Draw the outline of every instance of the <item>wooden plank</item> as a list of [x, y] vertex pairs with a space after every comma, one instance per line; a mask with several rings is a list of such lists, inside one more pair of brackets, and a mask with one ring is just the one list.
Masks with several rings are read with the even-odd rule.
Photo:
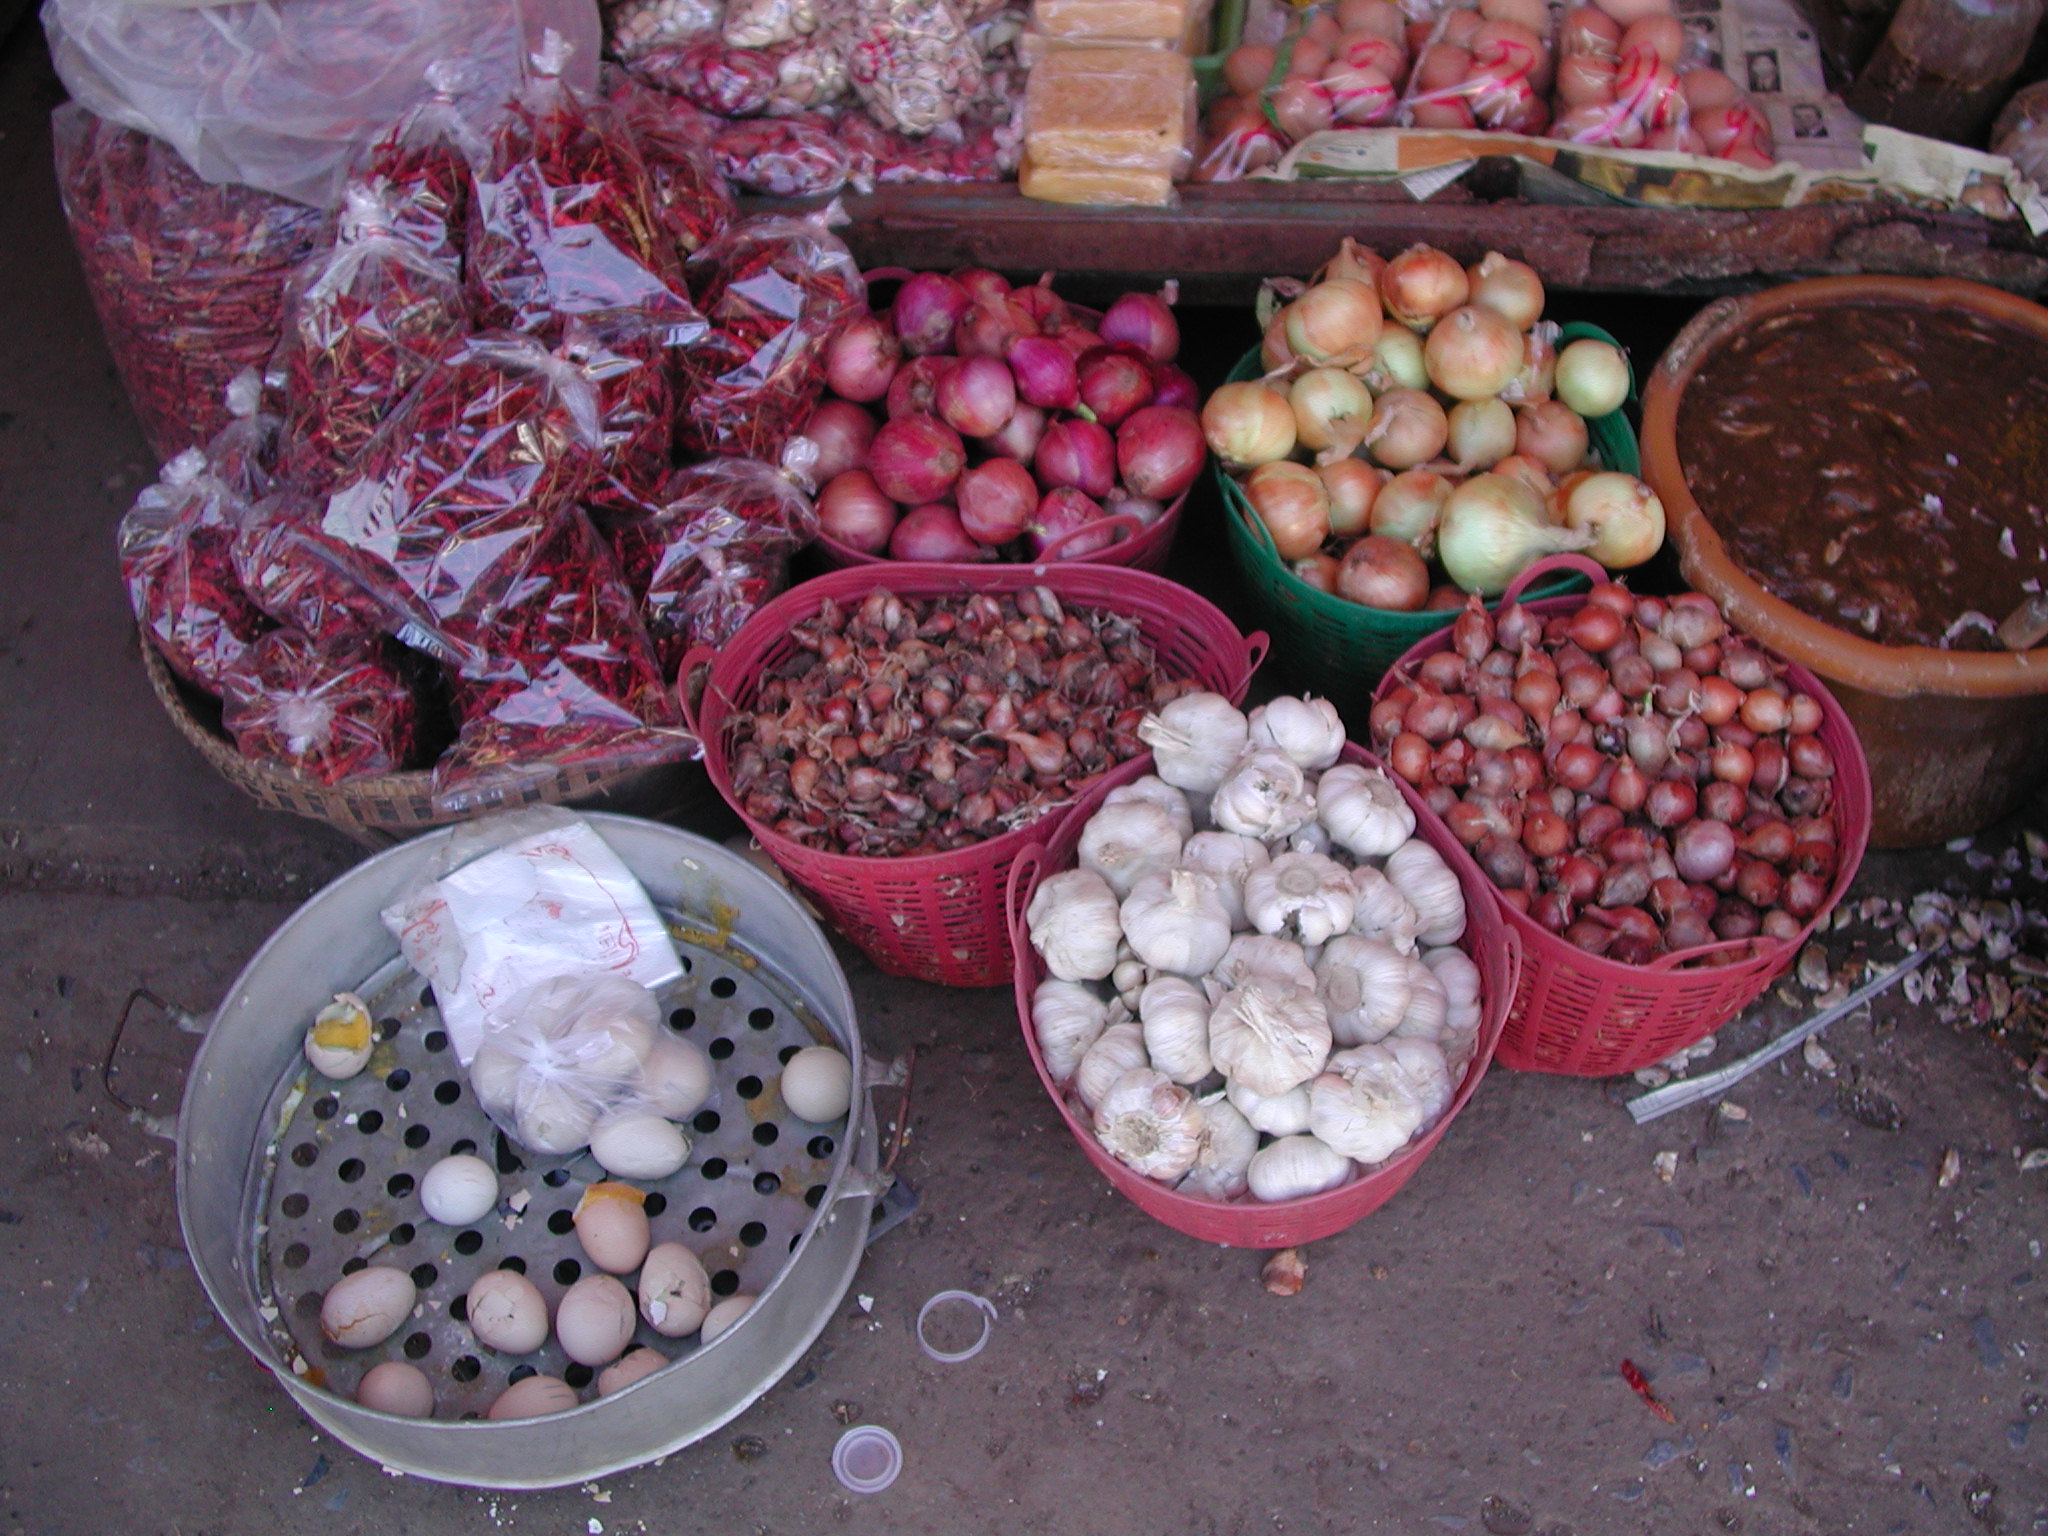
[[843, 200], [854, 221], [843, 233], [864, 264], [938, 269], [984, 264], [1013, 274], [1055, 270], [1084, 287], [1094, 278], [1122, 287], [1176, 276], [1191, 303], [1242, 303], [1263, 274], [1307, 274], [1349, 234], [1384, 250], [1426, 240], [1470, 261], [1492, 248], [1527, 261], [1553, 286], [1580, 290], [1696, 294], [1735, 291], [1786, 278], [1861, 271], [1968, 278], [2034, 297], [2048, 293], [2048, 242], [2029, 238], [2023, 227], [1885, 202], [1825, 204], [1782, 210], [1735, 212], [1478, 201], [1465, 193], [1418, 203], [1396, 189], [1326, 181], [1188, 186], [1175, 209], [1081, 209], [1031, 202], [1007, 184], [963, 187], [893, 186]]

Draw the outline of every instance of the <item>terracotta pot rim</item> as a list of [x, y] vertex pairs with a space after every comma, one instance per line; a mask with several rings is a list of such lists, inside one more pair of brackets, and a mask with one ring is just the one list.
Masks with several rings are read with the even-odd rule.
[[1660, 496], [1686, 581], [1719, 601], [1732, 623], [1827, 679], [1888, 697], [1928, 694], [2008, 698], [2048, 692], [2048, 646], [2021, 653], [1953, 652], [1925, 646], [1885, 646], [1802, 612], [1767, 590], [1736, 563], [1687, 487], [1677, 454], [1677, 406], [1703, 361], [1736, 333], [1766, 318], [1797, 309], [1873, 301], [1970, 310], [1989, 319], [2032, 332], [2048, 342], [2048, 309], [1986, 285], [1961, 280], [1862, 275], [1802, 280], [1751, 294], [1719, 298], [1694, 317], [1660, 358], [1643, 391], [1641, 440], [1644, 478]]

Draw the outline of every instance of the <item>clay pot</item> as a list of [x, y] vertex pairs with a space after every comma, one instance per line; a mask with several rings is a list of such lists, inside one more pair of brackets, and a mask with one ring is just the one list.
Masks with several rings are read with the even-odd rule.
[[1812, 306], [1876, 301], [1968, 310], [2048, 339], [2048, 310], [1988, 286], [1955, 280], [1857, 276], [1800, 281], [1754, 294], [1717, 299], [1698, 314], [1661, 357], [1643, 392], [1641, 447], [1644, 477], [1661, 498], [1686, 581], [1717, 600], [1733, 625], [1815, 672], [1828, 684], [1855, 725], [1868, 758], [1875, 802], [1872, 847], [1924, 846], [1976, 831], [2015, 810], [2048, 772], [2048, 646], [2023, 653], [1957, 652], [1918, 646], [1886, 646], [1809, 616], [1770, 594], [1730, 557], [1710, 518], [1688, 491], [1677, 447], [1677, 420], [1683, 393], [1705, 359], [1739, 332], [1768, 318]]

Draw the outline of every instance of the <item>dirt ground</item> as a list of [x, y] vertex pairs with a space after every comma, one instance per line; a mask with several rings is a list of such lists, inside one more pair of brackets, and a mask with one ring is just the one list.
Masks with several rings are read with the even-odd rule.
[[[204, 1010], [299, 899], [359, 856], [329, 829], [252, 809], [177, 736], [146, 689], [114, 571], [112, 527], [148, 472], [54, 209], [43, 116], [57, 97], [32, 23], [0, 55], [0, 539], [0, 1288], [0, 1532], [8, 1536], [351, 1536], [717, 1532], [1331, 1532], [1877, 1536], [1881, 1533], [2048, 1532], [2048, 1259], [2048, 1120], [2023, 1019], [2006, 1036], [1939, 1016], [1949, 992], [1916, 1004], [1896, 993], [1711, 1103], [1638, 1129], [1622, 1107], [1639, 1085], [1494, 1071], [1405, 1191], [1354, 1228], [1306, 1248], [1306, 1285], [1286, 1299], [1260, 1285], [1261, 1254], [1199, 1243], [1147, 1218], [1090, 1172], [1030, 1070], [1007, 991], [956, 992], [887, 978], [844, 949], [869, 1050], [919, 1061], [902, 1176], [916, 1196], [909, 1220], [877, 1237], [816, 1344], [739, 1419], [653, 1465], [545, 1492], [485, 1492], [390, 1475], [313, 1426], [221, 1325], [181, 1246], [170, 1144], [149, 1117], [176, 1109], [193, 1043], [150, 1016], [123, 1041], [116, 1083], [148, 1116], [128, 1117], [101, 1090], [101, 1056], [132, 987]], [[1851, 901], [1924, 892], [2048, 904], [2024, 830], [2045, 822], [2039, 807], [1963, 849], [1871, 857]], [[998, 1312], [986, 1351], [962, 1365], [928, 1361], [912, 1333], [923, 1300], [950, 1287], [983, 1294]], [[844, 1425], [885, 1424], [904, 1444], [903, 1475], [882, 1495], [846, 1494], [829, 1470]], [[1791, 979], [1752, 1016], [1723, 1030], [1709, 1068], [1750, 1049], [1813, 1008], [1813, 990]], [[1898, 956], [1890, 913], [1828, 936], [1837, 966]], [[1215, 508], [1196, 506], [1180, 563], [1214, 577]], [[2048, 930], [2020, 928], [2019, 956], [2048, 956]], [[1623, 1378], [1635, 1366], [1668, 1420]]]

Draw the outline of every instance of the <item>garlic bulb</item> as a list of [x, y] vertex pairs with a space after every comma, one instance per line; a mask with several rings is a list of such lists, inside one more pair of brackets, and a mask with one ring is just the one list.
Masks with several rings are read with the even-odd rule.
[[1305, 945], [1321, 944], [1350, 928], [1356, 906], [1351, 871], [1322, 854], [1287, 852], [1275, 857], [1264, 867], [1248, 874], [1245, 884], [1244, 905], [1247, 918], [1256, 929], [1265, 934], [1293, 933]]
[[1194, 834], [1184, 843], [1180, 858], [1181, 867], [1199, 869], [1213, 879], [1230, 918], [1233, 931], [1244, 928], [1246, 924], [1242, 901], [1243, 883], [1249, 872], [1270, 862], [1270, 855], [1264, 844], [1256, 839], [1222, 831], [1202, 831]]
[[1209, 1049], [1210, 1000], [1197, 984], [1178, 976], [1163, 976], [1148, 983], [1140, 994], [1138, 1010], [1146, 1050], [1154, 1068], [1177, 1083], [1196, 1084], [1213, 1070]]
[[1416, 956], [1404, 957], [1409, 983], [1409, 999], [1393, 1033], [1404, 1038], [1434, 1041], [1442, 1037], [1448, 1017], [1448, 995], [1437, 973]]
[[1313, 1077], [1323, 1067], [1333, 1043], [1324, 1005], [1313, 991], [1255, 981], [1227, 993], [1212, 1012], [1210, 1024], [1210, 1053], [1217, 1068], [1262, 1095], [1277, 1095]]
[[1231, 940], [1230, 917], [1210, 877], [1196, 870], [1173, 868], [1145, 875], [1134, 886], [1120, 908], [1120, 922], [1136, 957], [1156, 969], [1191, 977], [1202, 976], [1220, 962]]
[[1132, 801], [1141, 801], [1156, 805], [1172, 818], [1183, 842], [1194, 833], [1194, 818], [1187, 794], [1154, 775], [1147, 775], [1110, 791], [1104, 798], [1104, 807]]
[[1259, 1095], [1237, 1081], [1227, 1083], [1226, 1095], [1229, 1102], [1256, 1130], [1278, 1137], [1292, 1135], [1307, 1131], [1309, 1127], [1309, 1089], [1305, 1082], [1279, 1095], [1269, 1096]]
[[1033, 994], [1031, 1008], [1033, 1028], [1047, 1072], [1057, 1084], [1071, 1080], [1084, 1055], [1108, 1025], [1105, 1003], [1087, 988], [1073, 981], [1050, 977], [1040, 982]]
[[1093, 1125], [1098, 1141], [1121, 1162], [1146, 1176], [1166, 1181], [1177, 1180], [1193, 1166], [1200, 1149], [1204, 1111], [1193, 1095], [1150, 1068], [1138, 1068], [1121, 1075], [1109, 1086], [1094, 1111]]
[[1119, 898], [1102, 876], [1086, 869], [1061, 872], [1042, 881], [1030, 900], [1026, 915], [1031, 942], [1053, 976], [1070, 981], [1098, 980], [1107, 977], [1115, 966], [1121, 933], [1118, 915]]
[[1316, 981], [1301, 946], [1292, 940], [1264, 935], [1240, 933], [1233, 938], [1223, 957], [1206, 980], [1224, 992], [1259, 981], [1285, 987], [1315, 990]]
[[1355, 1046], [1379, 1041], [1399, 1025], [1408, 1007], [1411, 993], [1410, 960], [1384, 943], [1351, 933], [1332, 938], [1315, 965], [1318, 989], [1326, 1005], [1335, 1045]]
[[1092, 1113], [1114, 1082], [1126, 1073], [1149, 1065], [1141, 1027], [1135, 1021], [1109, 1025], [1088, 1048], [1074, 1072], [1073, 1089], [1083, 1106]]
[[1436, 1042], [1417, 1039], [1404, 1039], [1397, 1036], [1385, 1042], [1385, 1047], [1400, 1064], [1417, 1094], [1423, 1110], [1422, 1129], [1433, 1125], [1449, 1106], [1455, 1094], [1455, 1084], [1450, 1074], [1445, 1056]]
[[1415, 812], [1385, 772], [1348, 762], [1326, 770], [1319, 779], [1315, 790], [1319, 822], [1338, 843], [1360, 858], [1380, 858], [1392, 853], [1413, 835], [1416, 824]]
[[1419, 917], [1412, 903], [1380, 870], [1368, 865], [1361, 865], [1351, 872], [1355, 903], [1352, 932], [1378, 940], [1405, 954], [1415, 951]]
[[1330, 1059], [1329, 1068], [1309, 1085], [1312, 1132], [1345, 1155], [1367, 1165], [1381, 1163], [1405, 1146], [1426, 1119], [1422, 1085], [1414, 1082], [1400, 1059], [1387, 1047], [1368, 1044], [1338, 1052]]
[[1281, 752], [1301, 768], [1312, 770], [1325, 768], [1337, 763], [1346, 741], [1345, 726], [1335, 706], [1325, 699], [1284, 696], [1272, 700], [1252, 711], [1248, 721], [1250, 746], [1254, 749], [1267, 748]]
[[1156, 774], [1168, 784], [1205, 793], [1213, 792], [1247, 748], [1249, 726], [1244, 715], [1228, 700], [1210, 691], [1186, 694], [1145, 717], [1138, 727], [1138, 737], [1153, 749]]
[[1270, 749], [1250, 751], [1232, 768], [1215, 791], [1210, 804], [1210, 816], [1222, 830], [1262, 839], [1285, 838], [1315, 818], [1315, 805], [1302, 769], [1283, 754]]
[[1417, 938], [1424, 946], [1452, 945], [1463, 934], [1467, 912], [1458, 878], [1433, 847], [1422, 839], [1412, 838], [1387, 857], [1384, 868], [1387, 878], [1405, 895], [1418, 914]]
[[1478, 967], [1465, 952], [1452, 945], [1429, 950], [1422, 958], [1445, 988], [1448, 1008], [1444, 1029], [1447, 1034], [1476, 1033], [1482, 1018], [1482, 979]]
[[1163, 807], [1139, 798], [1100, 807], [1083, 827], [1078, 846], [1079, 867], [1095, 872], [1105, 879], [1119, 901], [1128, 896], [1133, 886], [1146, 874], [1169, 868], [1177, 861], [1183, 839], [1176, 821]]
[[1351, 1179], [1352, 1165], [1346, 1156], [1312, 1134], [1296, 1134], [1276, 1140], [1254, 1154], [1247, 1170], [1248, 1189], [1257, 1200], [1273, 1202], [1304, 1198], [1339, 1186]]
[[1222, 1093], [1202, 1098], [1203, 1123], [1195, 1163], [1176, 1187], [1179, 1193], [1223, 1202], [1238, 1197], [1248, 1190], [1248, 1167], [1259, 1145], [1259, 1133]]

